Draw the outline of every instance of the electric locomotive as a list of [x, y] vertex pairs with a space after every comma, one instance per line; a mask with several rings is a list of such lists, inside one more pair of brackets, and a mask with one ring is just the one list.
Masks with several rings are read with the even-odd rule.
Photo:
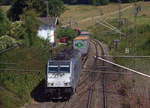
[[48, 60], [47, 68], [46, 79], [46, 88], [45, 90], [47, 94], [48, 94], [50, 98], [55, 99], [65, 99], [70, 97], [75, 91], [78, 83], [79, 75], [79, 74], [81, 70], [81, 54], [78, 50], [70, 49], [69, 50], [65, 50], [61, 52], [57, 55]]

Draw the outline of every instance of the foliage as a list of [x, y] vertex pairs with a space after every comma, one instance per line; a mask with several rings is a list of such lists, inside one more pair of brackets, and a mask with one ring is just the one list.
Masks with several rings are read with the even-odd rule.
[[79, 1], [77, 0], [63, 0], [64, 3], [71, 4], [75, 4]]
[[49, 12], [50, 16], [56, 16], [54, 17], [59, 16], [65, 11], [65, 7], [63, 2], [61, 1], [63, 0], [48, 0]]
[[35, 16], [35, 12], [33, 10], [29, 10], [27, 11], [26, 11], [22, 17], [24, 21], [25, 33], [26, 33], [24, 37], [25, 38], [25, 42], [26, 46], [32, 46], [34, 42], [35, 37], [37, 36], [37, 32], [39, 28], [40, 24], [38, 20]]
[[[0, 99], [1, 105], [2, 103], [4, 107], [2, 108], [19, 108], [29, 101], [31, 101], [31, 97], [30, 94], [40, 82], [44, 77], [46, 70], [46, 64], [49, 57], [49, 50], [46, 48], [37, 48], [34, 47], [30, 48], [19, 48], [12, 50], [9, 52], [0, 55], [0, 60], [4, 62], [6, 62], [17, 63], [17, 67], [14, 66], [12, 67], [17, 69], [17, 71], [13, 71], [9, 72], [1, 71], [0, 74], [0, 88], [5, 90], [3, 90], [1, 91], [0, 95]], [[35, 72], [27, 73], [29, 72], [22, 72], [18, 70], [25, 70], [23, 69], [36, 70], [40, 70], [41, 73]], [[5, 68], [11, 68], [11, 66], [7, 67]], [[4, 69], [4, 65], [3, 68], [1, 69]], [[7, 88], [8, 89], [5, 89], [3, 88]], [[6, 95], [9, 94], [11, 95]], [[1, 66], [2, 68], [2, 65]]]
[[[119, 0], [63, 0], [65, 2], [63, 3], [72, 4], [86, 4], [99, 5], [105, 5], [109, 3], [110, 2], [119, 2]], [[126, 3], [138, 1], [142, 1], [140, 0], [120, 0], [122, 3]], [[150, 0], [145, 0], [148, 1]]]
[[109, 2], [109, 0], [101, 0], [98, 2], [102, 5], [107, 5]]
[[[61, 1], [63, 0], [48, 0], [49, 14], [51, 16], [55, 16], [53, 17], [59, 16], [65, 11], [65, 7], [63, 2]], [[28, 4], [28, 8], [30, 3], [31, 7], [32, 5], [32, 9], [36, 10], [36, 14], [37, 13], [41, 16], [47, 16], [47, 7], [45, 2], [43, 1], [45, 0], [32, 0], [34, 1], [29, 1]]]
[[[33, 1], [27, 0], [16, 0], [13, 4], [9, 10], [7, 14], [10, 20], [11, 19], [13, 21], [14, 21], [20, 20], [20, 15], [24, 14], [24, 11], [25, 9], [29, 10], [27, 9], [32, 8], [32, 9], [37, 11], [35, 12], [39, 14], [38, 15], [42, 16], [46, 16], [47, 12], [46, 5], [46, 3], [44, 3], [44, 0], [31, 0]], [[61, 1], [63, 0], [48, 0], [49, 10], [50, 17], [51, 16], [59, 16], [65, 11], [65, 7], [63, 2]]]
[[18, 40], [23, 39], [24, 39], [25, 34], [26, 34], [24, 25], [23, 21], [15, 21], [17, 22], [13, 22], [10, 27], [10, 30], [9, 35], [14, 38]]
[[46, 16], [46, 3], [45, 5], [44, 0], [33, 0], [33, 5], [32, 3], [33, 7], [40, 16]]
[[11, 23], [10, 22], [3, 11], [2, 10], [1, 8], [0, 11], [0, 36], [7, 34], [9, 29], [10, 29], [10, 25]]
[[20, 41], [17, 41], [13, 38], [9, 36], [5, 35], [3, 36], [1, 36], [0, 39], [0, 50], [3, 50], [10, 47], [17, 46], [18, 44], [22, 44], [21, 43]]
[[[11, 68], [16, 69], [18, 70], [14, 71], [8, 71], [10, 72], [2, 71], [0, 73], [0, 89], [2, 90], [0, 93], [0, 106], [2, 106], [2, 108], [19, 108], [25, 104], [26, 103], [28, 103], [32, 101], [31, 98], [33, 99], [34, 98], [32, 94], [33, 93], [34, 95], [35, 91], [39, 90], [40, 85], [39, 85], [45, 77], [46, 67], [47, 60], [49, 59], [50, 55], [52, 56], [53, 55], [63, 49], [64, 49], [64, 47], [60, 47], [53, 49], [52, 49], [53, 54], [51, 54], [49, 53], [50, 48], [47, 44], [47, 41], [43, 40], [39, 39], [41, 38], [36, 38], [35, 40], [36, 42], [41, 44], [41, 42], [43, 46], [32, 46], [29, 48], [27, 47], [14, 49], [5, 53], [0, 55], [0, 61], [2, 61], [6, 63], [16, 63], [16, 65], [14, 66], [8, 65], [4, 65], [0, 64], [0, 68], [3, 69]], [[23, 72], [19, 70], [39, 70], [37, 71], [37, 72]], [[44, 87], [44, 83], [42, 83], [43, 85]], [[40, 74], [39, 72], [38, 71], [40, 71]]]
[[89, 0], [89, 3], [93, 5], [105, 5], [109, 3], [109, 0]]
[[7, 14], [10, 20], [15, 21], [20, 20], [20, 15], [23, 14], [23, 10], [26, 6], [27, 8], [27, 0], [16, 0], [9, 10], [8, 9], [8, 13]]
[[57, 30], [57, 35], [59, 39], [63, 37], [67, 37], [68, 40], [72, 41], [73, 39], [73, 37], [74, 39], [77, 34], [74, 29], [70, 28], [60, 28], [58, 29]]
[[17, 0], [0, 0], [0, 4], [3, 5], [8, 5], [12, 4]]

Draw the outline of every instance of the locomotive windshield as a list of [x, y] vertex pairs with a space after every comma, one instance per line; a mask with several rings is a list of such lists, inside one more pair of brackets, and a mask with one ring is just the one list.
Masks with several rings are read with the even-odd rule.
[[58, 72], [63, 73], [61, 72], [65, 73], [69, 73], [70, 71], [70, 66], [68, 65], [50, 65], [49, 68], [49, 72], [52, 73], [60, 73]]
[[58, 66], [56, 65], [53, 65], [49, 66], [49, 72], [56, 73], [54, 72], [58, 72]]
[[60, 65], [60, 72], [64, 72], [69, 73], [70, 72], [70, 68], [69, 65]]

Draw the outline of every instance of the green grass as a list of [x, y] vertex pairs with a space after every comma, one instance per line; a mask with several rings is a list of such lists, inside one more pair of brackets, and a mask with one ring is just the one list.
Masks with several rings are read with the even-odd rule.
[[[73, 23], [74, 22], [77, 22], [85, 19], [90, 18], [90, 20], [84, 22], [80, 22], [78, 26], [84, 29], [89, 26], [92, 25], [93, 25], [92, 17], [99, 16], [100, 14], [101, 13], [108, 14], [114, 11], [118, 10], [118, 5], [114, 3], [110, 3], [109, 5], [101, 6], [84, 5], [68, 5], [66, 6], [68, 10], [63, 13], [60, 18], [60, 21], [64, 24], [68, 23], [72, 18]], [[123, 4], [122, 7], [126, 7], [130, 5], [131, 4]]]
[[[30, 93], [38, 84], [44, 77], [44, 76], [46, 69], [45, 69], [47, 61], [49, 57], [49, 55], [48, 51], [42, 49], [34, 48], [18, 48], [20, 49], [15, 49], [0, 56], [0, 60], [1, 62], [12, 63], [16, 63], [17, 65], [16, 67], [12, 66], [1, 66], [1, 69], [8, 68], [8, 69], [13, 68], [19, 70], [40, 70], [41, 73], [39, 74], [35, 72], [33, 73], [26, 73], [18, 71], [7, 72], [1, 71], [0, 76], [0, 84], [2, 89], [6, 88], [9, 89], [3, 92], [3, 90], [0, 95], [0, 102], [4, 104], [6, 108], [14, 108], [18, 107], [23, 104], [30, 101], [31, 99]], [[21, 98], [19, 99], [14, 95], [16, 94]], [[16, 100], [17, 104], [14, 103]], [[7, 95], [10, 94], [12, 95]]]
[[[2, 89], [0, 93], [0, 106], [4, 106], [1, 108], [17, 108], [24, 105], [26, 103], [30, 103], [32, 99], [31, 94], [32, 91], [38, 86], [41, 81], [41, 80], [45, 78], [46, 66], [47, 62], [50, 57], [51, 56], [57, 53], [65, 47], [59, 47], [53, 50], [53, 54], [50, 54], [49, 52], [49, 48], [47, 47], [36, 47], [34, 46], [29, 48], [23, 47], [25, 48], [20, 48], [14, 49], [5, 53], [0, 55], [0, 62], [10, 63], [14, 63], [18, 64], [16, 66], [0, 65], [0, 69], [18, 69], [15, 71], [9, 71], [11, 72], [5, 71], [0, 70], [0, 89]], [[39, 70], [36, 72], [23, 72], [18, 70]], [[39, 72], [40, 70], [40, 74]]]
[[1, 8], [5, 11], [3, 12], [7, 12], [11, 6], [0, 6], [0, 8]]

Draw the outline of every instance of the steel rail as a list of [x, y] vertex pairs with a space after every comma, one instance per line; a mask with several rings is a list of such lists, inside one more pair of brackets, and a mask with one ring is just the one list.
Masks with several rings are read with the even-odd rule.
[[150, 56], [124, 56], [126, 55], [119, 56], [115, 56], [109, 55], [111, 56], [102, 55], [104, 56], [97, 56], [99, 57], [103, 57], [101, 58], [105, 57], [116, 58], [150, 58]]
[[[104, 72], [103, 74], [103, 102], [104, 108], [107, 108], [107, 104], [106, 91], [106, 77]], [[102, 46], [99, 42], [99, 41], [94, 39], [93, 38], [92, 43], [94, 43], [96, 51], [95, 61], [94, 65], [95, 67], [95, 64], [98, 59], [97, 60], [98, 54], [98, 50], [97, 46], [100, 46], [101, 48], [101, 55], [104, 55], [104, 50]], [[92, 97], [93, 89], [94, 85], [95, 84], [91, 83], [89, 94], [88, 100], [88, 104], [87, 108], [90, 108]], [[93, 74], [95, 73], [92, 74], [91, 72], [91, 82], [95, 81], [94, 80], [93, 76], [95, 76]], [[104, 62], [102, 60], [102, 66], [105, 66]], [[96, 70], [96, 67], [95, 68]]]
[[[107, 102], [106, 89], [106, 77], [105, 73], [101, 73], [103, 74], [103, 102], [104, 108], [107, 108]], [[98, 40], [95, 40], [97, 43], [101, 48], [101, 54], [104, 60], [103, 54], [104, 56], [104, 52], [105, 53], [103, 48], [101, 44]], [[105, 64], [103, 60], [102, 62], [102, 66], [105, 66]], [[96, 58], [97, 60], [97, 57]]]
[[90, 108], [92, 97], [93, 90], [94, 84], [92, 84], [90, 88], [90, 90], [88, 100], [88, 107], [86, 108]]
[[[91, 83], [89, 91], [88, 99], [87, 108], [90, 108], [91, 106], [92, 97], [94, 85], [93, 81], [94, 83], [94, 76], [92, 72], [90, 70], [91, 74], [90, 72], [91, 76]], [[96, 58], [98, 56], [97, 45], [97, 44], [94, 40], [90, 41], [94, 44], [96, 51]], [[96, 59], [95, 57], [94, 61], [95, 59], [93, 66], [94, 67], [95, 67]]]

